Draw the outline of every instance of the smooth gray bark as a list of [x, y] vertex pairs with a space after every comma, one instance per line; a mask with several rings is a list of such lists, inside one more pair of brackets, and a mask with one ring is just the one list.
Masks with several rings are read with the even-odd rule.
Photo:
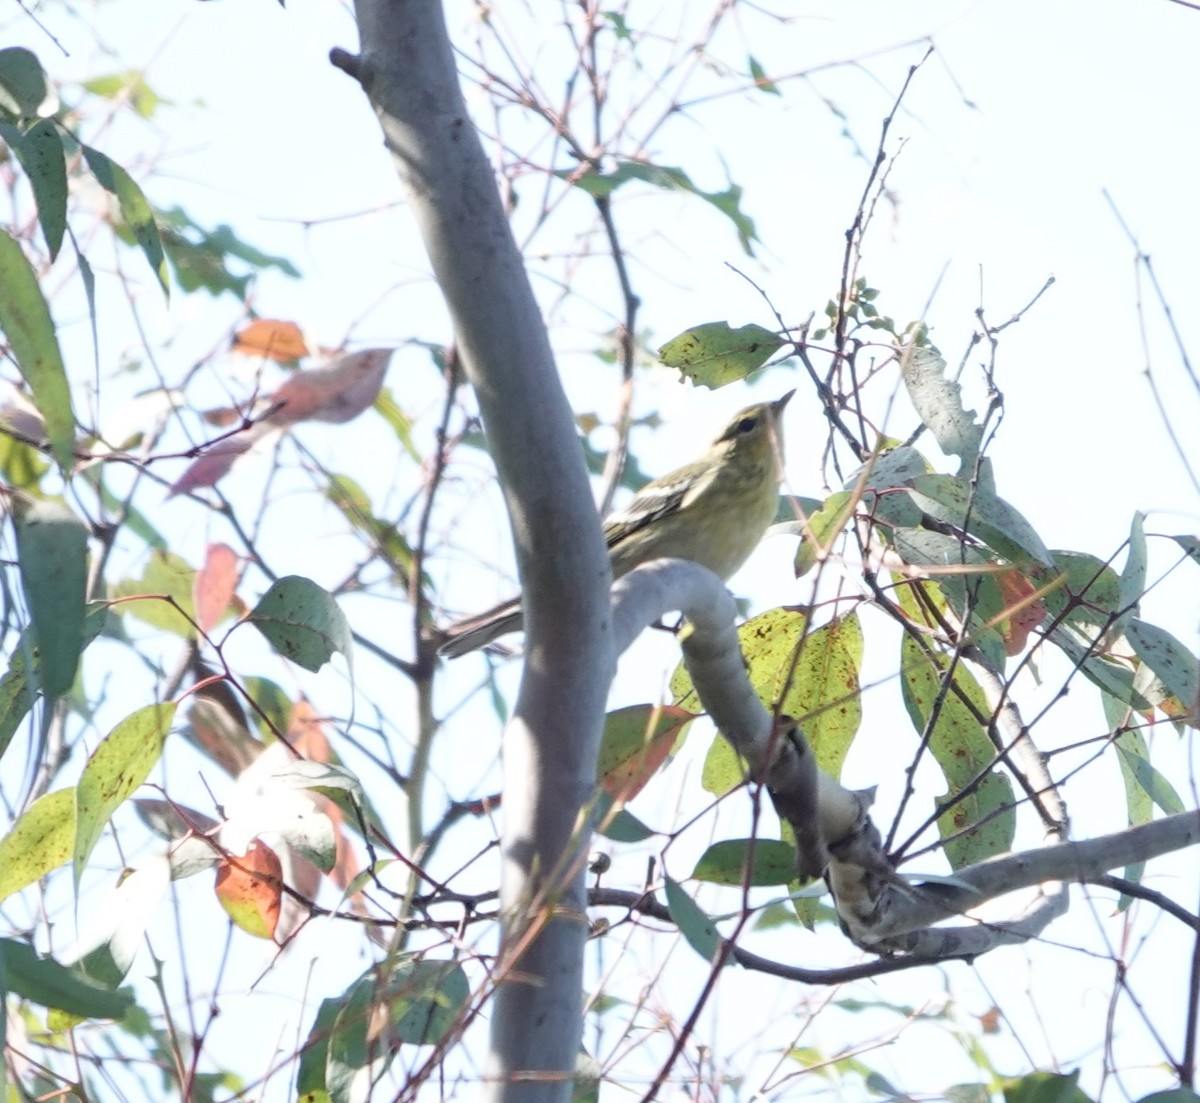
[[491, 1018], [493, 1043], [487, 1072], [492, 1100], [549, 1103], [568, 1100], [582, 1031], [583, 952], [586, 935], [583, 857], [590, 829], [579, 816], [592, 794], [606, 694], [616, 665], [608, 622], [608, 561], [569, 407], [562, 391], [544, 325], [499, 198], [496, 182], [463, 101], [441, 4], [433, 0], [357, 0], [360, 56], [335, 55], [335, 62], [358, 78], [378, 116], [453, 319], [457, 348], [468, 380], [475, 389], [512, 524], [524, 597], [527, 659], [514, 715], [503, 736], [505, 798], [502, 830], [504, 922]]

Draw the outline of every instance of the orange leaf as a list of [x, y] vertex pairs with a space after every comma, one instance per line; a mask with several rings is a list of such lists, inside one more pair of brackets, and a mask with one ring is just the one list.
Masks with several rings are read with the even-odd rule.
[[280, 860], [272, 849], [258, 840], [253, 840], [243, 857], [225, 859], [217, 866], [216, 895], [223, 908], [238, 927], [257, 937], [273, 940], [279, 918], [282, 890], [282, 869]]
[[202, 632], [207, 633], [224, 617], [233, 598], [237, 581], [239, 560], [237, 553], [225, 543], [215, 543], [208, 546], [204, 565], [196, 574], [193, 584], [193, 597], [197, 622]]
[[1024, 650], [1029, 635], [1046, 617], [1046, 608], [1043, 600], [1032, 598], [1037, 591], [1033, 584], [1015, 569], [996, 574], [996, 581], [1006, 606], [1006, 620], [999, 625], [1005, 644], [1006, 655], [1013, 656]]
[[331, 761], [331, 749], [323, 728], [323, 722], [318, 716], [308, 700], [302, 697], [293, 704], [288, 724], [287, 735], [289, 744], [304, 757], [315, 762], [327, 763]]
[[310, 348], [299, 326], [293, 322], [274, 319], [256, 319], [234, 335], [233, 351], [244, 354], [259, 356], [278, 362], [291, 362], [309, 355]]
[[637, 705], [617, 710], [607, 716], [598, 761], [598, 773], [601, 786], [615, 801], [627, 802], [636, 796], [668, 758], [683, 730], [694, 718], [694, 714], [674, 706]]
[[979, 1020], [983, 1034], [997, 1034], [1000, 1032], [1001, 1016], [999, 1009], [993, 1006], [981, 1015], [976, 1016]]

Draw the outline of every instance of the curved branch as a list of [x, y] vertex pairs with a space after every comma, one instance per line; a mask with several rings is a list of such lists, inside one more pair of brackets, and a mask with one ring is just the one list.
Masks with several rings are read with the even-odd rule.
[[[377, 114], [452, 318], [455, 342], [466, 377], [475, 388], [512, 526], [523, 595], [527, 661], [514, 713], [502, 739], [506, 807], [503, 821], [502, 936], [497, 975], [506, 978], [496, 992], [487, 1080], [492, 1099], [564, 1100], [568, 1097], [582, 1028], [585, 848], [591, 827], [581, 813], [591, 795], [607, 690], [616, 666], [608, 626], [608, 559], [568, 404], [560, 385], [545, 328], [502, 206], [495, 180], [463, 100], [441, 5], [430, 0], [357, 0], [355, 7], [363, 49], [355, 60], [338, 50], [333, 62], [360, 82]], [[571, 716], [570, 738], [564, 738], [563, 716]]]
[[1067, 891], [1049, 883], [1098, 881], [1114, 868], [1140, 862], [1200, 843], [1200, 811], [1189, 811], [1085, 841], [1065, 843], [991, 859], [955, 872], [953, 883], [891, 884], [870, 924], [861, 924], [851, 934], [863, 946], [894, 950], [931, 952], [928, 940], [909, 937], [946, 919], [961, 917], [971, 909], [1007, 893], [1036, 886], [1046, 886], [1042, 901], [1010, 921], [995, 923], [976, 921], [970, 926], [927, 932], [951, 940], [975, 931], [982, 933], [970, 936], [980, 948], [960, 952], [979, 953], [1000, 943], [985, 944], [984, 931], [1009, 942], [1009, 932], [1026, 939], [1036, 932], [1030, 924], [1062, 913], [1043, 914], [1038, 907], [1063, 908]]

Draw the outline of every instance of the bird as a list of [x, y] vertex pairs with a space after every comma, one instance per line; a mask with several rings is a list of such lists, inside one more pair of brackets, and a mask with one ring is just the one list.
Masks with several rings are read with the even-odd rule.
[[[752, 553], [777, 513], [783, 451], [780, 421], [794, 390], [773, 401], [749, 406], [737, 412], [700, 458], [642, 486], [628, 505], [609, 516], [603, 527], [614, 579], [655, 558], [681, 558], [706, 566], [724, 581], [734, 574]], [[518, 596], [479, 614], [452, 623], [441, 630], [439, 654], [450, 659], [487, 645], [499, 636], [522, 628], [521, 600]]]

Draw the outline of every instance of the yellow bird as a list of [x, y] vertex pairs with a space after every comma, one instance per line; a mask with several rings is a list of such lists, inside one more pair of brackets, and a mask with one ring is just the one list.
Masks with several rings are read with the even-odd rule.
[[[680, 558], [704, 565], [725, 581], [739, 569], [753, 551], [776, 515], [783, 454], [780, 420], [793, 391], [773, 402], [755, 404], [738, 412], [701, 458], [645, 485], [626, 507], [610, 516], [603, 525], [614, 579], [641, 564], [658, 558]], [[521, 628], [520, 597], [445, 627], [439, 652], [451, 658], [486, 645], [498, 636]]]

